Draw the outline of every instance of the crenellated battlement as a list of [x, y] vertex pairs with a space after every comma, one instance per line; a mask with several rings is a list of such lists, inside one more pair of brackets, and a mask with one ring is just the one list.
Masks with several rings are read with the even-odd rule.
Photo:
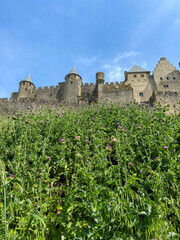
[[121, 82], [105, 82], [105, 85], [121, 85], [123, 83]]
[[48, 104], [56, 107], [59, 103], [64, 104], [71, 104], [80, 105], [84, 101], [89, 101], [89, 103], [93, 101], [102, 101], [106, 99], [116, 101], [120, 101], [126, 103], [134, 101], [140, 104], [143, 102], [156, 102], [156, 100], [163, 104], [175, 104], [180, 101], [180, 72], [167, 60], [163, 56], [158, 62], [153, 72], [153, 75], [150, 75], [150, 72], [136, 65], [131, 68], [129, 72], [125, 72], [125, 80], [120, 82], [105, 82], [105, 74], [102, 72], [97, 72], [96, 75], [95, 83], [82, 83], [82, 79], [74, 67], [65, 78], [65, 82], [58, 82], [58, 85], [52, 86], [47, 86], [35, 88], [35, 87], [30, 76], [26, 77], [20, 84], [19, 91], [12, 93], [9, 102], [7, 98], [0, 98], [0, 106], [11, 106], [11, 109], [20, 109], [31, 105], [40, 104], [38, 105]]
[[117, 88], [124, 88], [122, 89], [127, 88], [131, 88], [131, 84], [125, 84], [122, 82], [105, 82], [104, 86], [107, 87], [109, 87], [107, 86], [114, 88], [112, 87]]
[[53, 90], [59, 87], [59, 85], [55, 85], [57, 86], [49, 86], [39, 87], [35, 90], [38, 91], [48, 91], [49, 89], [49, 91], [52, 90]]
[[93, 83], [82, 83], [82, 86], [95, 86], [95, 84]]
[[8, 102], [8, 98], [0, 98], [0, 102], [3, 103], [7, 103]]

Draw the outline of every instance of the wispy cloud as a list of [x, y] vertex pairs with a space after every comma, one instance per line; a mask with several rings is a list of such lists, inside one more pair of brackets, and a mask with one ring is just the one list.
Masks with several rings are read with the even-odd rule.
[[[142, 14], [139, 24], [135, 26], [131, 34], [130, 35], [130, 43], [131, 41], [130, 47], [135, 48], [144, 41], [147, 41], [144, 39], [151, 37], [152, 37], [153, 33], [159, 30], [165, 29], [165, 31], [169, 31], [167, 30], [168, 26], [170, 31], [171, 30], [173, 26], [174, 23], [179, 24], [180, 0], [159, 0], [158, 5], [156, 0], [151, 0], [150, 5], [151, 3], [151, 9]], [[169, 23], [164, 26], [165, 21], [167, 24], [167, 19]], [[171, 21], [174, 17], [175, 21]]]
[[117, 54], [117, 55], [113, 60], [114, 63], [116, 63], [121, 60], [128, 58], [137, 56], [137, 55], [140, 53], [135, 51], [131, 51], [129, 52], [125, 52], [121, 54]]
[[[127, 51], [125, 52], [117, 53], [114, 57], [106, 59], [103, 59], [98, 56], [84, 57], [80, 56], [78, 57], [74, 57], [75, 63], [82, 69], [87, 73], [92, 76], [93, 69], [95, 71], [104, 71], [106, 76], [106, 81], [111, 82], [117, 82], [124, 81], [124, 72], [132, 67], [132, 64], [135, 64], [136, 62], [140, 63], [143, 62], [139, 60], [141, 55], [139, 52], [135, 51]], [[86, 79], [87, 83], [92, 81], [92, 79], [90, 80]], [[90, 74], [89, 70], [90, 71], [92, 72]]]
[[119, 82], [124, 81], [124, 71], [125, 71], [129, 70], [132, 66], [134, 64], [140, 64], [142, 67], [141, 55], [139, 52], [133, 51], [125, 51], [127, 52], [118, 53], [114, 58], [106, 60], [102, 66], [102, 67], [106, 73], [106, 77], [107, 81], [112, 82]]
[[[134, 51], [127, 51], [119, 53], [118, 53], [110, 58], [106, 59], [103, 59], [98, 56], [84, 57], [80, 56], [75, 58], [75, 63], [82, 69], [87, 73], [92, 76], [93, 69], [95, 71], [104, 71], [105, 75], [106, 81], [111, 82], [119, 82], [124, 81], [124, 71], [125, 71], [129, 70], [132, 66], [134, 64], [139, 64], [142, 68], [146, 67], [146, 63], [145, 62], [141, 60], [141, 56], [140, 52]], [[91, 80], [86, 79], [87, 82], [92, 82], [92, 78]], [[90, 74], [89, 70], [90, 71], [92, 72]]]
[[109, 82], [118, 82], [123, 81], [124, 71], [125, 70], [121, 67], [116, 65], [110, 64], [105, 64], [103, 67], [106, 72], [107, 78]]

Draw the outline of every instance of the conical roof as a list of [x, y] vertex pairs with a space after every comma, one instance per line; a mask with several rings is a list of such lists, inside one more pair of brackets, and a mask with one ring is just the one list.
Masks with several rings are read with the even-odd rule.
[[23, 79], [20, 83], [21, 85], [21, 82], [26, 81], [24, 82], [28, 82], [34, 85], [34, 88], [35, 86], [32, 81], [31, 76], [30, 78], [30, 73], [28, 76]]
[[30, 75], [30, 74], [26, 77], [25, 78], [23, 81], [27, 81], [28, 82], [33, 83], [31, 78]]
[[73, 69], [68, 73], [71, 74], [75, 74], [79, 75], [76, 69], [75, 68], [74, 66]]
[[132, 73], [141, 72], [139, 73], [144, 72], [149, 72], [149, 71], [142, 68], [136, 65], [134, 65], [128, 72], [128, 73]]
[[[81, 79], [81, 77], [77, 71], [75, 67], [72, 68], [72, 69], [66, 76], [73, 74], [78, 75]], [[66, 78], [66, 77], [65, 76], [65, 78]]]

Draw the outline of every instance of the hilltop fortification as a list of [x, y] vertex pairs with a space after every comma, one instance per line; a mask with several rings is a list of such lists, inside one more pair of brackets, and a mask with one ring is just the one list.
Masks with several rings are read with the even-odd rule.
[[140, 104], [144, 102], [153, 104], [155, 102], [159, 102], [163, 105], [169, 104], [170, 105], [176, 104], [180, 99], [180, 72], [163, 57], [159, 61], [154, 70], [152, 75], [149, 71], [135, 65], [127, 72], [125, 72], [125, 80], [122, 82], [113, 82], [109, 83], [105, 82], [105, 74], [102, 72], [96, 72], [96, 83], [84, 84], [82, 82], [82, 78], [75, 68], [75, 66], [65, 77], [65, 82], [61, 82], [54, 86], [46, 87], [48, 86], [36, 88], [30, 76], [30, 75], [20, 82], [18, 92], [13, 92], [9, 101], [8, 98], [0, 98], [0, 106], [1, 112], [11, 112], [22, 111], [29, 106], [41, 106], [45, 104], [55, 108], [59, 106], [59, 104], [70, 105], [76, 105], [88, 104], [99, 101], [99, 102], [107, 100], [111, 102], [118, 101], [125, 104], [131, 101], [134, 101]]

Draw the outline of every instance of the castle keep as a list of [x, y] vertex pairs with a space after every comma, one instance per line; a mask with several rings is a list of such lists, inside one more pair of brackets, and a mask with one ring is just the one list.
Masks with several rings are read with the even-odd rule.
[[19, 91], [12, 93], [9, 102], [7, 98], [0, 98], [0, 106], [1, 112], [10, 112], [22, 110], [28, 106], [31, 105], [35, 106], [47, 104], [56, 107], [58, 107], [60, 103], [67, 105], [81, 105], [84, 103], [88, 103], [107, 100], [112, 102], [117, 101], [124, 103], [127, 103], [131, 101], [135, 101], [139, 104], [144, 102], [147, 103], [159, 102], [163, 105], [169, 104], [172, 105], [180, 101], [180, 72], [163, 57], [159, 61], [154, 70], [152, 76], [149, 71], [135, 65], [127, 72], [125, 72], [125, 80], [122, 82], [105, 83], [105, 76], [103, 72], [96, 72], [96, 83], [84, 84], [83, 85], [81, 77], [74, 67], [65, 77], [65, 82], [60, 82], [57, 86], [43, 87], [36, 88], [30, 76], [27, 77], [19, 83]]

